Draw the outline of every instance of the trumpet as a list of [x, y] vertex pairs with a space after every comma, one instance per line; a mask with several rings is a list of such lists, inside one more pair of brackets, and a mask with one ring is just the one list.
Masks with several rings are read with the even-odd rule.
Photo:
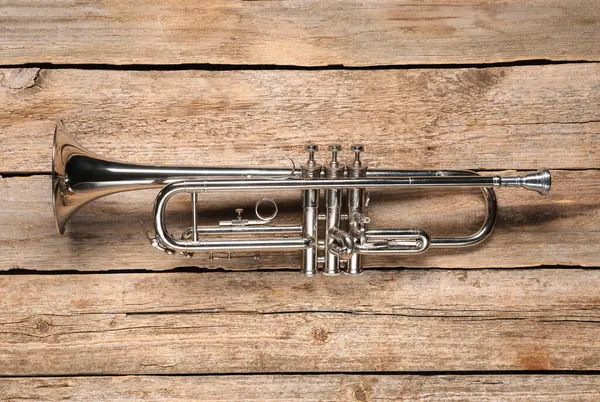
[[[52, 183], [54, 216], [59, 234], [64, 234], [68, 220], [87, 203], [110, 194], [143, 189], [159, 189], [153, 212], [154, 237], [149, 237], [153, 246], [168, 254], [181, 253], [189, 258], [196, 253], [208, 253], [212, 259], [216, 253], [249, 253], [295, 251], [301, 252], [301, 273], [311, 277], [320, 273], [331, 276], [343, 273], [359, 276], [363, 271], [362, 257], [366, 255], [393, 255], [418, 254], [436, 248], [452, 249], [473, 246], [485, 240], [493, 230], [497, 214], [497, 204], [494, 189], [501, 187], [520, 187], [546, 195], [551, 189], [551, 175], [547, 169], [520, 176], [484, 176], [468, 170], [399, 170], [369, 169], [361, 160], [363, 145], [351, 145], [354, 160], [346, 166], [338, 157], [342, 146], [329, 145], [331, 159], [323, 166], [314, 159], [319, 147], [313, 144], [306, 145], [307, 161], [301, 168], [249, 167], [197, 167], [138, 165], [105, 158], [86, 150], [67, 131], [60, 119], [55, 128], [52, 156]], [[398, 190], [409, 188], [480, 188], [485, 202], [485, 217], [480, 229], [468, 237], [433, 237], [421, 228], [373, 228], [368, 212], [371, 190], [379, 189]], [[258, 192], [270, 190], [298, 192], [302, 202], [302, 221], [294, 225], [274, 225], [278, 207], [274, 201], [264, 198], [255, 205], [256, 219], [245, 219], [239, 209], [237, 219], [212, 225], [198, 225], [200, 195], [209, 192]], [[172, 235], [166, 226], [165, 215], [169, 201], [174, 195], [188, 193], [191, 199], [192, 225], [179, 236]], [[258, 210], [261, 205], [268, 205], [274, 212], [267, 216]]]

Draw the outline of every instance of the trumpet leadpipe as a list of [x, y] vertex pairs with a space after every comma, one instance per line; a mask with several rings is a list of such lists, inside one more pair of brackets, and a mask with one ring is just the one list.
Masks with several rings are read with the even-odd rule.
[[[366, 176], [370, 178], [409, 177], [414, 178], [413, 182], [418, 186], [427, 186], [427, 182], [434, 178], [451, 177], [456, 180], [436, 180], [440, 186], [455, 187], [453, 186], [470, 187], [484, 187], [488, 188], [503, 187], [519, 187], [538, 192], [539, 194], [544, 195], [548, 194], [551, 188], [551, 175], [548, 169], [540, 169], [533, 173], [520, 176], [479, 176], [474, 172], [459, 170], [386, 170], [376, 169], [366, 171]], [[478, 181], [476, 179], [468, 184], [461, 180], [469, 172], [476, 178], [484, 179], [480, 185], [474, 184]]]
[[[548, 170], [542, 170], [537, 173], [532, 174], [536, 179], [531, 181], [528, 177], [531, 175], [513, 177], [468, 175], [462, 176], [430, 176], [398, 177], [339, 178], [335, 179], [306, 179], [298, 178], [276, 179], [233, 179], [229, 180], [197, 179], [183, 179], [166, 186], [162, 191], [168, 188], [186, 192], [231, 191], [252, 191], [261, 189], [286, 190], [299, 189], [297, 190], [311, 189], [320, 190], [361, 188], [365, 189], [398, 188], [453, 188], [457, 187], [470, 188], [487, 188], [491, 189], [501, 187], [519, 187], [545, 194], [549, 189], [550, 183]], [[538, 175], [548, 179], [538, 179]]]

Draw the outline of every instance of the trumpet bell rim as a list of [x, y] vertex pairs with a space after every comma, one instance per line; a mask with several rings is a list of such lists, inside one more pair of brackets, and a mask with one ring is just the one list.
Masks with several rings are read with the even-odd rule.
[[58, 119], [54, 131], [52, 151], [52, 202], [56, 227], [60, 235], [63, 235], [66, 229], [66, 222], [64, 208], [65, 201], [63, 197], [64, 177], [64, 164], [60, 154], [60, 144], [65, 142], [62, 137], [66, 134], [64, 124], [62, 120]]
[[65, 233], [67, 222], [71, 215], [79, 209], [83, 204], [74, 200], [69, 198], [69, 190], [67, 182], [66, 167], [67, 161], [74, 155], [80, 155], [88, 153], [67, 130], [64, 123], [61, 119], [57, 119], [54, 133], [52, 151], [52, 201], [55, 220], [57, 231], [61, 236]]

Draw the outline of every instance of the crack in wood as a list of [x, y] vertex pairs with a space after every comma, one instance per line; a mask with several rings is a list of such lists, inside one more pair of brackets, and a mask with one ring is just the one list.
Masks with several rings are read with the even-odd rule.
[[[300, 315], [304, 314], [321, 315], [354, 315], [378, 317], [384, 317], [421, 318], [433, 318], [472, 321], [503, 321], [526, 320], [536, 320], [535, 317], [506, 317], [494, 316], [447, 314], [440, 313], [439, 315], [392, 313], [388, 313], [372, 311], [348, 310], [315, 310], [308, 309], [304, 310], [268, 311], [235, 310], [219, 311], [180, 311], [174, 310], [170, 311], [146, 312], [126, 312], [125, 315], [130, 316], [178, 315], [200, 315], [204, 314], [215, 315], [260, 315], [269, 316]], [[552, 322], [552, 320], [547, 320], [544, 322]]]
[[245, 70], [252, 71], [263, 70], [267, 71], [280, 70], [319, 71], [346, 70], [412, 70], [421, 69], [425, 70], [446, 69], [474, 69], [501, 68], [573, 64], [591, 64], [600, 62], [600, 60], [590, 59], [556, 60], [548, 59], [525, 59], [511, 61], [471, 63], [392, 64], [361, 66], [348, 66], [341, 64], [335, 64], [316, 66], [311, 66], [280, 64], [227, 64], [203, 63], [155, 64], [116, 64], [94, 63], [59, 63], [35, 62], [16, 64], [8, 64], [0, 65], [1, 69], [31, 68], [60, 70], [65, 69], [96, 70], [123, 71], [184, 71], [188, 70], [209, 71], [240, 71]]
[[[184, 273], [213, 274], [217, 273], [238, 274], [242, 272], [254, 273], [258, 274], [263, 273], [278, 273], [276, 272], [288, 273], [297, 271], [296, 267], [284, 268], [246, 268], [242, 271], [238, 268], [212, 268], [196, 266], [183, 266], [158, 270], [134, 268], [128, 269], [84, 270], [77, 270], [73, 269], [65, 270], [47, 270], [31, 268], [14, 268], [2, 271], [0, 269], [0, 276], [21, 275], [95, 275], [99, 274], [106, 275], [131, 274], [149, 273], [154, 274]], [[402, 271], [443, 271], [448, 270], [457, 272], [462, 270], [470, 272], [491, 270], [498, 271], [529, 271], [542, 269], [549, 270], [547, 269], [560, 270], [565, 269], [600, 270], [600, 266], [567, 265], [557, 264], [553, 265], [539, 265], [512, 267], [493, 267], [471, 268], [464, 269], [460, 268], [428, 267], [409, 267], [399, 266], [395, 267], [367, 268], [368, 272], [389, 271], [395, 272]]]
[[546, 370], [533, 370], [526, 369], [522, 370], [399, 370], [370, 371], [366, 370], [348, 371], [331, 370], [325, 371], [275, 371], [253, 372], [216, 372], [206, 373], [202, 372], [194, 373], [146, 373], [142, 372], [122, 373], [96, 373], [80, 372], [67, 375], [63, 374], [40, 374], [8, 375], [0, 374], [0, 379], [38, 378], [59, 379], [105, 377], [141, 377], [150, 378], [173, 377], [177, 378], [194, 377], [204, 378], [209, 377], [228, 377], [247, 376], [251, 377], [270, 376], [278, 376], [287, 377], [302, 375], [320, 376], [343, 375], [353, 376], [374, 375], [383, 377], [408, 376], [434, 377], [439, 376], [454, 376], [467, 377], [483, 375], [506, 377], [517, 375], [540, 376], [578, 375], [592, 378], [600, 375], [600, 370], [558, 370], [554, 369]]

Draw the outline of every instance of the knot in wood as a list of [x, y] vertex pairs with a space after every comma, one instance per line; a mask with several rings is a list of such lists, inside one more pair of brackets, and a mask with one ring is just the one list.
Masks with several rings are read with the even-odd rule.
[[359, 388], [355, 390], [353, 394], [354, 399], [361, 402], [365, 402], [369, 399], [367, 399], [367, 394], [365, 390], [361, 388]]
[[46, 333], [50, 330], [51, 324], [43, 318], [36, 318], [34, 322], [34, 327], [37, 333]]
[[312, 335], [316, 342], [319, 343], [324, 344], [328, 342], [329, 342], [329, 336], [330, 332], [324, 328], [320, 327], [319, 327], [312, 329]]
[[0, 75], [0, 85], [6, 88], [14, 90], [24, 89], [31, 88], [37, 85], [37, 79], [39, 78], [40, 70], [39, 68], [21, 68], [19, 69], [13, 69], [7, 70], [4, 74]]

